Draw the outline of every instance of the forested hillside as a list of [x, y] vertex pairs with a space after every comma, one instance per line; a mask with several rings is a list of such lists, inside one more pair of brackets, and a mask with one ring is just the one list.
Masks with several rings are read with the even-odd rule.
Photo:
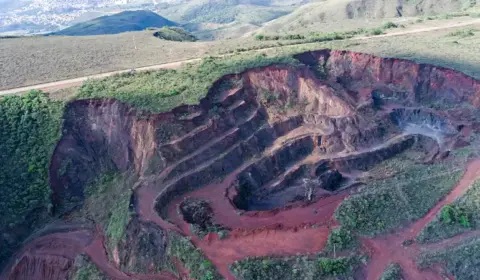
[[48, 173], [50, 157], [60, 134], [60, 128], [63, 111], [63, 103], [52, 101], [44, 93], [33, 91], [23, 96], [11, 96], [0, 99], [0, 161], [2, 165], [0, 172], [0, 211], [2, 218], [0, 222], [0, 261], [10, 253], [8, 249], [37, 225], [37, 219], [41, 216], [46, 216], [48, 211], [52, 206], [50, 202], [50, 190], [48, 180]]

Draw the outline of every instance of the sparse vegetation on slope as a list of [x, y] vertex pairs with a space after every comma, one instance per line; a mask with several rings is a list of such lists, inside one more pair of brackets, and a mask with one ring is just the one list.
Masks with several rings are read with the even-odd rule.
[[189, 239], [181, 236], [176, 233], [170, 232], [169, 237], [169, 243], [168, 252], [167, 252], [170, 257], [174, 257], [181, 261], [184, 265], [190, 272], [190, 277], [195, 279], [202, 280], [210, 280], [223, 279], [217, 273], [215, 268], [211, 262], [207, 259], [199, 249], [195, 248]]
[[403, 223], [417, 220], [424, 215], [445, 195], [450, 191], [460, 178], [467, 158], [460, 156], [454, 159], [430, 165], [416, 164], [407, 159], [403, 159], [398, 156], [375, 168], [381, 168], [395, 160], [396, 174], [390, 178], [375, 180], [367, 184], [366, 190], [362, 193], [350, 197], [344, 200], [334, 214], [345, 229], [353, 230], [365, 235], [372, 236], [397, 227]]
[[83, 255], [79, 255], [75, 260], [76, 271], [75, 272], [71, 279], [74, 280], [108, 280], [109, 278], [102, 272], [92, 263], [88, 257], [88, 256]]
[[422, 243], [436, 242], [474, 229], [478, 229], [480, 222], [480, 181], [476, 181], [464, 195], [449, 205], [445, 205], [432, 222], [429, 223], [422, 231], [417, 238], [418, 241]]
[[114, 249], [120, 240], [125, 237], [125, 231], [132, 214], [130, 210], [130, 201], [133, 184], [137, 181], [137, 176], [128, 172], [123, 174], [111, 173], [100, 176], [96, 181], [91, 183], [85, 190], [85, 201], [82, 208], [77, 214], [81, 217], [87, 216], [91, 218], [97, 223], [103, 226], [107, 240], [106, 245], [110, 251]]
[[258, 55], [254, 57], [235, 56], [228, 59], [223, 59], [210, 57], [203, 60], [202, 64], [189, 65], [179, 70], [163, 70], [155, 72], [145, 72], [134, 74], [128, 74], [118, 75], [101, 80], [91, 80], [86, 82], [79, 90], [78, 98], [110, 97], [114, 97], [121, 101], [133, 104], [139, 108], [149, 110], [153, 112], [161, 112], [169, 110], [181, 104], [198, 104], [199, 100], [205, 96], [212, 83], [223, 75], [231, 73], [238, 73], [250, 68], [265, 66], [275, 63], [283, 63], [294, 64], [299, 63], [291, 57], [269, 57]]
[[33, 91], [23, 96], [9, 96], [0, 99], [0, 161], [2, 165], [0, 172], [0, 212], [2, 216], [0, 220], [0, 239], [1, 243], [0, 262], [10, 253], [10, 245], [14, 245], [7, 241], [25, 237], [11, 235], [7, 232], [13, 232], [16, 227], [20, 225], [33, 229], [45, 222], [47, 213], [53, 207], [50, 203], [50, 189], [48, 179], [48, 170], [52, 153], [60, 136], [60, 128], [62, 121], [63, 103], [51, 101], [45, 93]]
[[478, 275], [480, 274], [480, 239], [472, 239], [462, 244], [452, 248], [447, 248], [434, 252], [427, 252], [420, 257], [418, 264], [422, 269], [437, 264], [445, 264], [449, 274], [454, 276], [455, 279], [464, 280], [471, 280], [478, 279]]
[[257, 280], [270, 279], [274, 280], [295, 279], [347, 279], [364, 260], [363, 257], [356, 256], [333, 258], [328, 258], [321, 255], [315, 256], [304, 256], [280, 258], [273, 257], [255, 258], [249, 258], [233, 263], [230, 268], [234, 275], [243, 280]]

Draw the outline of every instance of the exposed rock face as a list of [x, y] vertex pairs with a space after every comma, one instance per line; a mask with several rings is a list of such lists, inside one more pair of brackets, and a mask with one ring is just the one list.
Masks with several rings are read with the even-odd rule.
[[130, 222], [126, 230], [126, 236], [125, 240], [122, 240], [118, 246], [119, 259], [120, 261], [119, 265], [122, 270], [126, 272], [131, 272], [148, 274], [161, 271], [166, 261], [166, 250], [167, 244], [165, 231], [159, 226], [152, 222], [144, 222], [135, 217]]
[[65, 199], [73, 197], [83, 198], [83, 188], [97, 175], [108, 170], [126, 170], [133, 167], [139, 174], [146, 168], [146, 161], [152, 154], [155, 146], [154, 127], [154, 120], [147, 120], [139, 118], [136, 111], [125, 104], [112, 100], [95, 100], [83, 100], [75, 101], [69, 104], [66, 111], [62, 138], [58, 144], [51, 162], [50, 173], [51, 186], [54, 191], [56, 203], [60, 203]]
[[155, 184], [160, 190], [157, 206], [161, 209], [174, 196], [202, 186], [231, 173], [247, 161], [259, 156], [263, 159], [246, 169], [257, 184], [262, 185], [287, 171], [290, 165], [312, 157], [329, 158], [335, 168], [364, 169], [411, 146], [413, 142], [404, 137], [402, 141], [385, 144], [387, 140], [402, 134], [426, 134], [426, 128], [431, 126], [439, 131], [425, 135], [445, 144], [439, 148], [450, 146], [463, 139], [450, 140], [458, 133], [457, 124], [471, 116], [464, 112], [451, 116], [437, 116], [435, 112], [424, 110], [431, 104], [465, 103], [475, 107], [480, 107], [480, 83], [468, 76], [451, 70], [404, 60], [376, 57], [371, 55], [344, 51], [322, 50], [300, 54], [295, 57], [307, 66], [273, 66], [250, 70], [237, 75], [228, 75], [216, 82], [199, 105], [178, 107], [169, 112], [155, 115], [135, 110], [129, 106], [113, 100], [84, 100], [72, 102], [67, 109], [63, 136], [56, 149], [50, 172], [52, 185], [57, 201], [73, 196], [81, 197], [84, 185], [97, 173], [106, 169], [134, 169], [141, 175], [153, 175], [148, 184]]
[[59, 256], [44, 257], [42, 256], [30, 256], [26, 255], [18, 263], [14, 271], [10, 275], [8, 279], [11, 280], [42, 279], [63, 280], [69, 278], [73, 271], [73, 261], [69, 259]]

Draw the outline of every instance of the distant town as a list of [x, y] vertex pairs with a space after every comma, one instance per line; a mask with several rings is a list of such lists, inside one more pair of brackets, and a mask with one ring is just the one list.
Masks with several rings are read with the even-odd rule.
[[67, 1], [63, 0], [4, 0], [0, 2], [0, 35], [27, 35], [47, 33], [61, 29], [73, 24], [100, 16], [113, 13], [125, 9], [132, 9], [137, 7], [146, 8], [153, 7], [160, 1], [144, 0], [71, 0]]

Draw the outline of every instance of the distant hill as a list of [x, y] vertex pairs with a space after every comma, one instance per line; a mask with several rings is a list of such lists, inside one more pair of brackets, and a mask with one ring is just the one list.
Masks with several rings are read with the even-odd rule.
[[197, 41], [196, 37], [190, 33], [179, 27], [162, 27], [154, 33], [154, 36], [161, 39], [172, 41], [182, 41], [180, 42], [188, 41], [190, 42]]
[[316, 31], [320, 28], [324, 29], [329, 28], [336, 23], [346, 24], [350, 21], [361, 19], [378, 19], [399, 17], [426, 16], [459, 11], [470, 8], [480, 4], [480, 1], [470, 0], [424, 0], [420, 1], [404, 0], [364, 0], [360, 1], [354, 0], [325, 0], [323, 1], [310, 3], [299, 7], [294, 11], [287, 15], [266, 23], [258, 32], [267, 34], [311, 31]]
[[153, 27], [158, 28], [166, 26], [174, 26], [177, 24], [153, 12], [144, 10], [139, 10], [137, 11], [126, 11], [109, 16], [104, 16], [88, 21], [77, 24], [63, 30], [49, 34], [50, 35], [81, 36], [92, 35], [115, 34], [131, 31], [137, 31], [144, 30], [149, 27]]

